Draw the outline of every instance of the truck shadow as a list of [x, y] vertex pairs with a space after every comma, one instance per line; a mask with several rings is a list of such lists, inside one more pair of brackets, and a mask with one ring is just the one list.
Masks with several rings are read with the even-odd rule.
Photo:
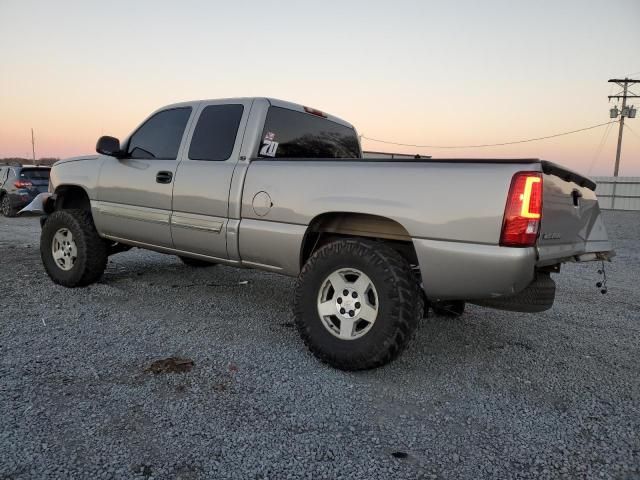
[[[146, 286], [159, 287], [155, 295], [175, 295], [194, 304], [207, 305], [218, 300], [222, 303], [231, 297], [236, 298], [241, 302], [247, 315], [263, 317], [265, 330], [269, 330], [272, 335], [289, 337], [297, 342], [299, 338], [292, 319], [291, 301], [296, 279], [267, 272], [229, 267], [219, 265], [206, 268], [193, 268], [184, 265], [174, 257], [163, 255], [142, 258], [132, 252], [115, 257], [100, 283], [115, 287], [128, 284], [126, 288], [144, 292]], [[467, 311], [460, 318], [449, 318], [436, 315], [430, 310], [429, 316], [420, 322], [414, 339], [400, 358], [382, 369], [395, 369], [423, 371], [427, 364], [444, 360], [452, 366], [471, 364], [480, 360], [490, 362], [492, 357], [536, 354], [537, 346], [522, 328], [527, 331], [540, 317], [534, 321], [525, 315], [509, 312], [499, 312], [468, 304]]]

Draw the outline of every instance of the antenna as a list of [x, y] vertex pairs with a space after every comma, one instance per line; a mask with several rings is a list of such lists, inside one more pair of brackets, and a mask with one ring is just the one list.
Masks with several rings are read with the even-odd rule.
[[33, 164], [36, 165], [35, 149], [35, 145], [34, 134], [33, 128], [31, 128], [31, 132], [32, 148], [32, 152]]

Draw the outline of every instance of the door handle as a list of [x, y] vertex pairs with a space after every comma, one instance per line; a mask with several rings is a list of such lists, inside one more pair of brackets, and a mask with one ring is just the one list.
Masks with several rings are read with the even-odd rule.
[[171, 183], [173, 175], [173, 173], [169, 171], [161, 171], [157, 173], [156, 178], [156, 182], [159, 183], [163, 184], [167, 184]]
[[581, 192], [579, 190], [575, 189], [574, 189], [571, 194], [573, 201], [573, 205], [576, 207], [580, 206], [579, 205], [579, 199], [583, 196]]

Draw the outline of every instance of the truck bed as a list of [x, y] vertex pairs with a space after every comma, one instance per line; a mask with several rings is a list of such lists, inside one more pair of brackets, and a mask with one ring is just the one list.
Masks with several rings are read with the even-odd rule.
[[[611, 250], [600, 216], [593, 181], [559, 165], [539, 159], [378, 159], [258, 158], [251, 162], [245, 179], [240, 229], [240, 252], [243, 259], [258, 264], [268, 263], [255, 245], [242, 244], [248, 239], [259, 237], [262, 246], [283, 238], [282, 230], [290, 230], [293, 239], [296, 228], [309, 225], [320, 215], [330, 212], [354, 212], [388, 218], [398, 223], [410, 236], [418, 256], [427, 294], [434, 298], [447, 299], [456, 294], [466, 299], [513, 294], [526, 287], [534, 278], [536, 268], [579, 259], [587, 253], [606, 252]], [[506, 200], [513, 174], [522, 171], [542, 172], [544, 181], [543, 210], [540, 236], [536, 247], [512, 248], [499, 245]], [[259, 192], [267, 192], [272, 202], [267, 215], [257, 215], [252, 201]], [[579, 192], [580, 207], [572, 205], [573, 191]], [[294, 275], [293, 265], [280, 265]]]

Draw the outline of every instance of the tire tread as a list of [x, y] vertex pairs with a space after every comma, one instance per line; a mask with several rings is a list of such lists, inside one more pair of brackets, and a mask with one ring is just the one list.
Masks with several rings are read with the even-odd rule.
[[[293, 309], [296, 326], [307, 348], [321, 361], [343, 370], [359, 370], [376, 368], [395, 360], [406, 348], [414, 336], [424, 310], [424, 297], [407, 261], [395, 250], [385, 244], [359, 239], [349, 239], [332, 242], [318, 249], [305, 264], [298, 278], [295, 291]], [[371, 261], [383, 266], [387, 277], [387, 281], [396, 286], [395, 292], [398, 297], [390, 314], [395, 320], [395, 327], [393, 335], [387, 338], [372, 355], [356, 357], [344, 360], [332, 355], [314, 342], [309, 328], [304, 321], [302, 290], [301, 286], [309, 275], [323, 259], [346, 252], [352, 254], [369, 257]]]
[[[57, 210], [48, 217], [44, 225], [40, 249], [43, 262], [48, 275], [56, 283], [66, 287], [82, 287], [94, 283], [100, 279], [106, 268], [108, 255], [108, 243], [98, 235], [90, 212], [76, 209]], [[50, 246], [46, 240], [45, 230], [56, 230], [68, 226], [69, 220], [76, 223], [82, 234], [81, 242], [85, 245], [78, 245], [79, 255], [84, 255], [84, 267], [80, 275], [73, 278], [66, 278], [56, 275], [57, 271], [50, 268], [45, 260], [45, 255], [50, 255]]]

